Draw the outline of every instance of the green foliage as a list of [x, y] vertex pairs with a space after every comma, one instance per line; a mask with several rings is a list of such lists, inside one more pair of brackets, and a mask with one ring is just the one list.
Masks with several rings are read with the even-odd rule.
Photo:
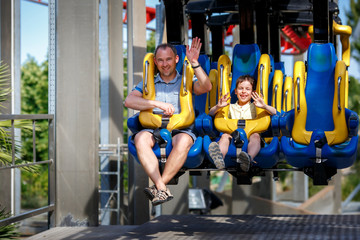
[[148, 40], [147, 41], [147, 50], [148, 54], [150, 52], [154, 53], [155, 51], [155, 32], [150, 32], [150, 34], [148, 35], [150, 35]]
[[[359, 159], [360, 155], [360, 145], [358, 145], [357, 159], [351, 169], [349, 174], [345, 176], [342, 182], [342, 193], [343, 201], [349, 195], [360, 182], [360, 175], [358, 174], [360, 171], [360, 163]], [[359, 79], [355, 78], [354, 76], [350, 76], [349, 93], [349, 109], [350, 109], [360, 114], [360, 86]], [[346, 24], [352, 27], [353, 31], [360, 20], [360, 0], [350, 0], [350, 11], [346, 12], [348, 20]], [[359, 61], [360, 61], [360, 39], [352, 37], [351, 39], [351, 43], [352, 57]], [[353, 200], [356, 201], [360, 201], [360, 194], [357, 194]]]
[[42, 165], [40, 173], [36, 173], [26, 172], [22, 173], [21, 198], [21, 204], [22, 208], [30, 209], [34, 208], [38, 208], [47, 205], [48, 198], [48, 176], [47, 165]]
[[[7, 100], [9, 95], [11, 91], [10, 84], [9, 86], [10, 78], [10, 71], [9, 66], [5, 64], [4, 65], [2, 61], [0, 63], [0, 103], [5, 101]], [[2, 108], [4, 107], [0, 104], [0, 107]]]
[[[350, 0], [350, 11], [346, 12], [347, 19], [348, 19], [346, 24], [352, 27], [353, 31], [354, 30], [360, 18], [360, 1], [358, 0]], [[351, 38], [351, 49], [353, 53], [352, 57], [355, 58], [358, 62], [360, 59], [360, 39]]]
[[[0, 227], [0, 239], [14, 239], [18, 237], [19, 235], [19, 233], [17, 231], [18, 224], [10, 224], [5, 226]], [[6, 209], [1, 207], [1, 204], [0, 206], [0, 220], [11, 217], [11, 214], [6, 211]]]
[[[48, 114], [48, 61], [38, 64], [34, 58], [28, 55], [28, 58], [21, 68], [21, 98], [22, 96], [21, 108], [22, 114]], [[46, 205], [47, 201], [48, 181], [48, 176], [47, 165], [41, 165], [37, 173], [27, 172], [22, 171], [22, 195], [21, 204], [23, 208], [37, 208]], [[36, 150], [35, 148], [36, 161], [48, 160], [48, 124], [47, 120], [40, 120], [36, 122], [37, 130], [35, 134], [36, 136]], [[32, 132], [22, 132], [22, 158], [24, 159], [33, 160], [33, 137]]]
[[349, 100], [348, 98], [349, 104], [349, 109], [350, 109], [358, 113], [359, 115], [360, 111], [360, 84], [358, 80], [352, 76], [350, 76], [349, 79], [350, 79], [349, 88]]
[[[21, 99], [22, 97], [21, 108], [22, 114], [48, 114], [48, 60], [39, 65], [38, 64], [33, 57], [28, 56], [27, 60], [21, 68]], [[36, 156], [37, 160], [48, 160], [48, 148], [47, 144], [48, 138], [47, 125], [47, 121], [39, 121], [35, 124], [39, 127], [39, 131], [36, 132]], [[32, 132], [22, 134], [23, 149], [22, 153], [26, 158], [33, 159], [32, 136]]]
[[[12, 147], [11, 130], [12, 122], [9, 120], [0, 121], [0, 163], [6, 165], [12, 163]], [[1, 103], [7, 100], [11, 91], [9, 86], [10, 78], [10, 71], [9, 66], [0, 62], [0, 108], [3, 107]], [[25, 131], [31, 129], [31, 125], [28, 124], [24, 121], [19, 121], [15, 120], [14, 123], [14, 128], [21, 128], [25, 130]], [[21, 164], [25, 162], [19, 158], [19, 154], [20, 150], [19, 142], [15, 142], [15, 147], [14, 145], [15, 153], [15, 164]], [[26, 167], [25, 170], [35, 170], [37, 167]]]

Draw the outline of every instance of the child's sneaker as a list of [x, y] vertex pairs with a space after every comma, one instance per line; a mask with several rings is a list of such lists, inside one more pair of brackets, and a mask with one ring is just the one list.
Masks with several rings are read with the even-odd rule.
[[251, 161], [251, 157], [246, 152], [242, 151], [241, 152], [239, 156], [240, 162], [240, 167], [242, 171], [247, 172], [249, 171]]
[[224, 159], [219, 146], [218, 143], [214, 142], [212, 142], [209, 146], [209, 154], [213, 161], [216, 167], [216, 168], [220, 169], [224, 169], [225, 167]]
[[145, 195], [147, 196], [150, 201], [152, 201], [155, 196], [156, 196], [157, 190], [156, 186], [154, 185], [150, 187], [146, 187], [144, 190]]
[[173, 199], [173, 195], [171, 194], [169, 189], [168, 188], [164, 191], [165, 190], [157, 190], [156, 196], [153, 198], [152, 202], [153, 206], [156, 206], [160, 204], [164, 203]]

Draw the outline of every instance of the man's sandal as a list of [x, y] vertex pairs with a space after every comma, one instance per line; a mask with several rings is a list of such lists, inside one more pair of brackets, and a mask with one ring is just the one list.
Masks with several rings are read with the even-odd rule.
[[173, 199], [173, 195], [171, 194], [169, 189], [168, 188], [164, 191], [165, 190], [158, 190], [155, 197], [153, 198], [152, 202], [153, 206], [155, 206], [164, 203]]
[[148, 199], [151, 201], [154, 199], [158, 191], [155, 185], [154, 185], [150, 187], [146, 187], [144, 190], [144, 192]]

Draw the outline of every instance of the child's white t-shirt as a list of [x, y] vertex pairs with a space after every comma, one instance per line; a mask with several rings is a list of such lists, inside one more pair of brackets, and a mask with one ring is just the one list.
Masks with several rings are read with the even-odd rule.
[[253, 103], [249, 102], [246, 104], [242, 106], [240, 106], [237, 102], [233, 104], [230, 104], [229, 113], [229, 118], [234, 119], [255, 119], [256, 117], [256, 107]]

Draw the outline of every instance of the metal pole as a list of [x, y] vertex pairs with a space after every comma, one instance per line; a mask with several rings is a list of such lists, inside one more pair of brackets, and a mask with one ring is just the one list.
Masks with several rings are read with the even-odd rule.
[[[56, 156], [56, 141], [55, 143], [56, 130], [55, 126], [56, 120], [56, 19], [57, 5], [56, 0], [48, 0], [49, 22], [49, 44], [48, 67], [48, 113], [54, 115], [54, 119], [49, 120], [48, 127], [49, 125], [48, 131], [49, 145], [48, 143], [49, 151], [49, 159], [53, 159], [55, 161], [48, 166], [48, 204], [55, 204], [56, 200], [56, 164], [55, 160]], [[48, 227], [55, 227], [56, 223], [56, 210], [48, 213]]]
[[[101, 0], [100, 4], [99, 37], [100, 59], [100, 107], [101, 111], [100, 128], [100, 144], [109, 144], [109, 38], [108, 23], [109, 25], [108, 12], [109, 9], [108, 4], [108, 0]], [[100, 171], [109, 171], [109, 155], [100, 155]], [[101, 175], [101, 189], [110, 189], [110, 183], [108, 175]], [[110, 212], [106, 210], [102, 212], [102, 218], [101, 225], [110, 225]], [[102, 193], [100, 196], [101, 207], [104, 208], [111, 194]]]

